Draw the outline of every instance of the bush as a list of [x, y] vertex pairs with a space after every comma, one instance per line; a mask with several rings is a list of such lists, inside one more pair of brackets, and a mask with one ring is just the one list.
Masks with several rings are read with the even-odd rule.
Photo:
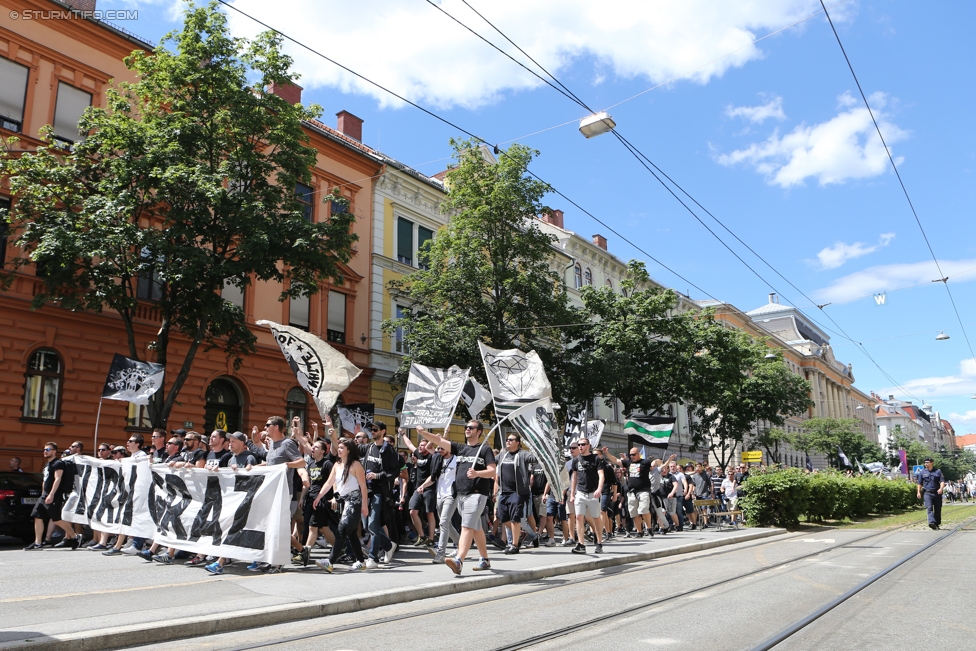
[[801, 515], [812, 521], [821, 522], [825, 520], [860, 519], [872, 513], [883, 514], [919, 506], [914, 485], [901, 481], [890, 481], [871, 476], [850, 477], [832, 470], [809, 474], [795, 468], [785, 468], [751, 476], [743, 485], [745, 496], [739, 502], [750, 525], [766, 526], [797, 527]]

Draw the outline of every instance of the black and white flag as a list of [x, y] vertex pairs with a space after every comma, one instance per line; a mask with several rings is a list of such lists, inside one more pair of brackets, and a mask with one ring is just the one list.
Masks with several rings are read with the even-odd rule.
[[545, 373], [541, 360], [535, 351], [524, 352], [518, 349], [498, 350], [485, 345], [479, 341], [479, 347], [483, 360], [490, 389], [494, 403], [497, 417], [501, 419], [525, 405], [543, 398], [551, 398], [551, 386]]
[[477, 420], [479, 416], [484, 409], [492, 400], [491, 395], [476, 379], [470, 376], [465, 384], [461, 395], [461, 399], [466, 406], [471, 418]]
[[162, 387], [164, 375], [164, 365], [139, 361], [131, 359], [119, 354], [115, 354], [103, 388], [102, 398], [107, 399], [125, 401], [141, 405], [147, 405], [152, 395]]
[[410, 369], [400, 421], [401, 426], [407, 428], [421, 426], [428, 428], [445, 428], [449, 426], [458, 402], [461, 397], [470, 369], [461, 369], [455, 365], [447, 369], [435, 368], [413, 363]]
[[374, 419], [375, 408], [373, 403], [357, 403], [359, 404], [340, 405], [336, 407], [343, 430], [354, 433], [356, 424], [364, 431], [368, 432]]
[[563, 436], [563, 448], [568, 451], [571, 445], [574, 441], [578, 441], [580, 436], [582, 436], [587, 422], [587, 410], [584, 408], [577, 411], [571, 410], [567, 411], [566, 419]]
[[287, 362], [296, 376], [298, 382], [312, 397], [322, 418], [327, 417], [338, 397], [362, 372], [343, 355], [317, 336], [294, 327], [286, 326], [268, 320], [259, 320], [255, 324], [269, 327]]
[[607, 422], [601, 419], [591, 420], [587, 421], [586, 436], [590, 443], [591, 450], [595, 450], [599, 448], [600, 441]]
[[560, 495], [569, 485], [569, 478], [560, 449], [561, 437], [553, 412], [551, 399], [545, 398], [524, 406], [509, 415], [508, 421], [519, 433], [533, 455], [538, 459], [549, 482], [552, 495]]

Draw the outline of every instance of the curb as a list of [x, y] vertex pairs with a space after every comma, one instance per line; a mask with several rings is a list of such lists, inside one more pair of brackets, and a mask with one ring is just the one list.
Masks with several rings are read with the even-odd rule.
[[230, 615], [224, 613], [192, 617], [182, 620], [178, 629], [140, 624], [46, 637], [31, 638], [0, 643], [0, 651], [98, 651], [126, 646], [136, 646], [218, 634], [352, 612], [437, 597], [575, 573], [590, 571], [700, 551], [785, 534], [786, 529], [770, 529], [731, 538], [723, 538], [655, 551], [650, 551], [516, 571], [427, 584], [409, 588], [401, 588], [309, 602], [243, 610]]

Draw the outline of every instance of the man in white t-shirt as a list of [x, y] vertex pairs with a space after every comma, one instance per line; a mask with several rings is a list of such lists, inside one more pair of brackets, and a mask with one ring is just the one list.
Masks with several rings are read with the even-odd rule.
[[735, 475], [730, 466], [729, 472], [726, 475], [726, 477], [721, 484], [721, 488], [725, 498], [729, 512], [737, 509], [738, 492], [737, 491], [738, 486], [735, 480]]
[[457, 466], [457, 459], [451, 452], [449, 448], [438, 446], [431, 462], [431, 468], [430, 475], [417, 490], [421, 494], [427, 490], [436, 490], [436, 505], [440, 523], [438, 539], [435, 546], [427, 548], [432, 557], [432, 563], [444, 563], [447, 543], [450, 538], [457, 545], [459, 538], [459, 533], [452, 527], [452, 521], [456, 508], [456, 493], [455, 482]]

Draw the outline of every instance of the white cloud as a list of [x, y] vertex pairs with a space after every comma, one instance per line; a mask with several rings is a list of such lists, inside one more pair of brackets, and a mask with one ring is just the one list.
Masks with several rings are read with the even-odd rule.
[[[556, 76], [580, 60], [591, 66], [590, 77], [643, 78], [650, 86], [700, 66], [690, 77], [700, 84], [762, 56], [760, 48], [750, 43], [758, 37], [820, 10], [817, 0], [757, 0], [745, 3], [693, 0], [655, 4], [644, 0], [619, 0], [611, 5], [583, 0], [497, 0], [473, 3], [477, 9]], [[410, 99], [440, 109], [457, 106], [471, 108], [497, 101], [506, 93], [536, 88], [540, 82], [425, 2], [391, 2], [384, 0], [364, 0], [354, 3], [324, 3], [314, 0], [234, 0], [233, 5]], [[305, 88], [326, 87], [374, 96], [382, 106], [399, 106], [398, 100], [307, 51], [288, 45]], [[439, 6], [517, 57], [521, 56], [459, 0], [439, 0]], [[227, 12], [235, 34], [250, 36], [261, 28], [232, 10]]]
[[[881, 265], [872, 267], [838, 278], [827, 287], [816, 290], [813, 294], [820, 302], [837, 302], [870, 295], [877, 292], [888, 291], [917, 284], [927, 283], [938, 278], [938, 271], [933, 261], [927, 260], [922, 262]], [[962, 260], [940, 260], [940, 266], [944, 273], [951, 277], [950, 283], [966, 282], [976, 279], [976, 259], [964, 259]]]
[[785, 120], [786, 116], [782, 107], [783, 100], [781, 96], [776, 96], [765, 104], [751, 107], [744, 106], [734, 107], [730, 105], [726, 107], [726, 115], [729, 117], [743, 117], [752, 122], [761, 124], [768, 118], [773, 118], [780, 121]]
[[[960, 362], [958, 373], [954, 375], [919, 378], [902, 383], [903, 387], [913, 394], [923, 399], [943, 397], [947, 396], [951, 397], [976, 393], [976, 363], [970, 358]], [[949, 420], [967, 420], [971, 419], [976, 410], [971, 410], [963, 414], [954, 413], [949, 416]], [[880, 395], [897, 394], [904, 393], [900, 388], [888, 388], [880, 391]]]
[[817, 255], [818, 261], [822, 269], [832, 269], [840, 267], [849, 260], [864, 256], [873, 252], [880, 248], [886, 247], [895, 236], [895, 233], [884, 233], [879, 236], [879, 242], [875, 245], [866, 245], [860, 242], [849, 244], [842, 242], [837, 242], [832, 245], [821, 250]]
[[976, 410], [968, 410], [963, 414], [961, 414], [954, 412], [948, 415], [948, 420], [953, 423], [954, 427], [958, 435], [962, 431], [959, 427], [959, 423], [965, 423], [976, 427]]
[[[853, 179], [875, 177], [890, 169], [889, 161], [867, 110], [848, 92], [837, 99], [842, 111], [829, 120], [813, 126], [801, 125], [782, 137], [777, 129], [767, 141], [717, 157], [718, 162], [724, 165], [749, 164], [766, 177], [770, 184], [789, 187], [801, 184], [808, 178], [815, 177], [821, 186]], [[886, 118], [882, 110], [886, 104], [885, 93], [875, 93], [869, 99], [886, 141], [890, 145], [904, 139], [908, 134]]]

